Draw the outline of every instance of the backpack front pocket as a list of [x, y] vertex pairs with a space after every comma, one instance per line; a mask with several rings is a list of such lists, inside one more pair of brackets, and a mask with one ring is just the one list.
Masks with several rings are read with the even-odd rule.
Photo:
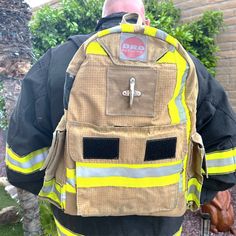
[[68, 129], [68, 153], [70, 157], [76, 164], [77, 213], [78, 215], [91, 216], [146, 215], [166, 215], [178, 206], [181, 175], [183, 168], [183, 160], [186, 154], [185, 125], [159, 127], [98, 127], [93, 125], [81, 123], [70, 123]]

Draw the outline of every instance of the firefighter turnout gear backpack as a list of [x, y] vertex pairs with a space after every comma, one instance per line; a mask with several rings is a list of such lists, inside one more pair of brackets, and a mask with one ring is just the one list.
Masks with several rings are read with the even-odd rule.
[[[187, 208], [194, 210], [199, 207], [202, 182], [202, 163], [204, 156], [204, 149], [200, 135], [196, 133], [196, 104], [198, 92], [198, 83], [194, 64], [187, 53], [177, 40], [159, 29], [142, 25], [141, 17], [136, 14], [125, 14], [120, 25], [98, 32], [83, 43], [74, 56], [67, 69], [67, 73], [64, 92], [64, 102], [65, 112], [55, 131], [51, 147], [43, 168], [46, 169], [44, 183], [39, 195], [47, 199], [68, 214], [84, 216], [112, 216], [135, 215], [160, 216], [182, 216]], [[133, 17], [137, 17], [137, 23], [133, 24], [127, 22]]]

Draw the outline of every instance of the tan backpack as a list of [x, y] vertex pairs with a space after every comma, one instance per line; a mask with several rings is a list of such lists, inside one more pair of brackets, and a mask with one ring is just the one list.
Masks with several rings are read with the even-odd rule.
[[[194, 65], [189, 56], [177, 40], [160, 30], [152, 27], [142, 25], [141, 17], [136, 14], [126, 14], [120, 25], [98, 32], [86, 41], [75, 54], [67, 70], [66, 87], [69, 92], [69, 101], [64, 114], [54, 134], [53, 142], [47, 159], [45, 163], [46, 173], [43, 187], [39, 195], [64, 210], [66, 214], [89, 216], [151, 215], [156, 216], [179, 216], [184, 214], [186, 207], [196, 210], [199, 206], [199, 198], [201, 190], [202, 179], [201, 168], [204, 151], [201, 138], [196, 132], [196, 103], [198, 92], [198, 83]], [[133, 16], [138, 17], [137, 24], [126, 23]]]

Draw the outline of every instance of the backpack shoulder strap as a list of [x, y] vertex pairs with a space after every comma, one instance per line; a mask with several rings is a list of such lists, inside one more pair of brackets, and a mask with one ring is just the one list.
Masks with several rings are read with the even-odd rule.
[[71, 36], [67, 39], [73, 42], [78, 48], [90, 37], [95, 33], [89, 33], [91, 34], [83, 35], [77, 35]]

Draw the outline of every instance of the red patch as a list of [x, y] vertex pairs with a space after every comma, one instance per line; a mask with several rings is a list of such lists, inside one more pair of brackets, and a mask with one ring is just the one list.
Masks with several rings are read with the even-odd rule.
[[121, 50], [124, 55], [128, 58], [135, 58], [139, 57], [145, 53], [145, 46], [144, 42], [140, 39], [136, 37], [131, 37], [124, 40], [121, 46]]

